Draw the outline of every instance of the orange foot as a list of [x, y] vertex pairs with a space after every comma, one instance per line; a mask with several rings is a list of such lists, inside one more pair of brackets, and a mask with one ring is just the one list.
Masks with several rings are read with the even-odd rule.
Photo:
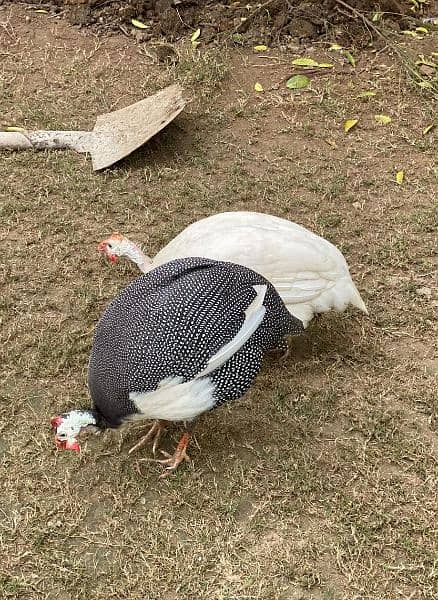
[[135, 451], [144, 446], [151, 441], [153, 442], [152, 449], [154, 456], [155, 456], [157, 448], [161, 435], [163, 431], [167, 425], [167, 421], [161, 420], [156, 420], [146, 435], [141, 438], [138, 443], [133, 446], [129, 451], [128, 454], [131, 454]]
[[175, 471], [183, 460], [190, 462], [190, 459], [186, 452], [187, 446], [189, 442], [189, 433], [185, 431], [179, 442], [173, 455], [161, 450], [161, 453], [167, 458], [163, 459], [140, 459], [141, 462], [145, 461], [150, 462], [156, 462], [166, 466], [166, 472], [159, 476], [162, 478], [167, 477], [171, 472]]

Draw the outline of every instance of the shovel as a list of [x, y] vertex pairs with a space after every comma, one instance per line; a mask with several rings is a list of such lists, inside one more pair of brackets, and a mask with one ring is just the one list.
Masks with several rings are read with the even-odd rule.
[[170, 123], [183, 109], [186, 103], [182, 96], [182, 88], [178, 85], [172, 85], [151, 96], [124, 108], [98, 116], [93, 131], [18, 131], [0, 132], [0, 148], [19, 149], [49, 149], [70, 148], [81, 153], [87, 153], [91, 155], [93, 170], [100, 170], [108, 167], [131, 153], [151, 138]]

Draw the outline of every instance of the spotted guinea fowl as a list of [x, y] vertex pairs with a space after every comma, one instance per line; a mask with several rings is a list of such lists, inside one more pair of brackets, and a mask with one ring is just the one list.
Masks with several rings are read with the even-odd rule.
[[[264, 353], [279, 346], [285, 336], [302, 333], [303, 324], [289, 313], [272, 285], [260, 275], [242, 266], [200, 258], [187, 258], [169, 262], [138, 278], [125, 288], [108, 307], [97, 325], [89, 363], [88, 382], [93, 405], [91, 409], [74, 410], [52, 418], [51, 422], [56, 431], [55, 440], [58, 448], [80, 451], [79, 434], [83, 431], [118, 427], [127, 420], [156, 419], [149, 432], [132, 450], [153, 439], [155, 449], [166, 421], [192, 421], [202, 413], [242, 396], [249, 388], [260, 369]], [[175, 469], [185, 457], [189, 435], [186, 429], [173, 455], [161, 461], [170, 470]]]
[[225, 212], [203, 219], [188, 226], [156, 255], [153, 260], [144, 254], [140, 247], [122, 235], [114, 234], [99, 244], [99, 249], [114, 263], [119, 255], [126, 257], [135, 262], [142, 272], [147, 272], [159, 265], [174, 259], [192, 256], [199, 256], [241, 264], [261, 274], [273, 284], [289, 311], [303, 322], [305, 328], [315, 314], [332, 310], [343, 311], [350, 303], [367, 314], [366, 307], [350, 275], [348, 266], [342, 253], [331, 243], [301, 226], [287, 220], [266, 214], [251, 212]]

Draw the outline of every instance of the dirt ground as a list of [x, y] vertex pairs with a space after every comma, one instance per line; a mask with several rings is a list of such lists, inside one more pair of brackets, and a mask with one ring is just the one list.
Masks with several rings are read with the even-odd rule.
[[[261, 35], [266, 42], [287, 44], [324, 37], [336, 31], [337, 37], [344, 43], [367, 43], [368, 37], [362, 21], [353, 10], [357, 10], [371, 19], [377, 13], [387, 28], [396, 30], [408, 29], [416, 19], [421, 25], [421, 17], [427, 15], [432, 7], [429, 2], [408, 2], [401, 0], [351, 0], [346, 4], [338, 0], [322, 0], [315, 2], [304, 0], [268, 0], [264, 2], [247, 2], [236, 0], [217, 2], [210, 0], [114, 0], [110, 1], [94, 0], [28, 0], [28, 4], [33, 4], [53, 15], [61, 15], [74, 25], [83, 26], [92, 26], [95, 31], [119, 30], [142, 41], [164, 36], [172, 42], [202, 27], [203, 42], [214, 42], [223, 39], [238, 45], [254, 41]], [[140, 21], [141, 29], [132, 29], [132, 18]]]
[[[260, 52], [232, 47], [193, 48], [187, 37], [174, 46], [174, 61], [161, 63], [147, 47], [122, 34], [100, 37], [91, 29], [78, 29], [52, 15], [10, 6], [0, 10], [0, 125], [33, 128], [91, 129], [97, 114], [130, 104], [174, 81], [180, 82], [191, 102], [175, 123], [120, 165], [103, 173], [93, 173], [88, 158], [68, 151], [0, 153], [1, 268], [0, 597], [11, 599], [103, 600], [274, 599], [279, 600], [436, 599], [438, 443], [437, 372], [437, 277], [436, 129], [423, 133], [436, 119], [434, 100], [408, 85], [397, 59], [387, 50], [357, 52], [355, 68], [327, 44]], [[95, 322], [111, 298], [137, 274], [130, 264], [109, 265], [97, 254], [97, 243], [116, 229], [143, 243], [151, 255], [191, 222], [221, 210], [260, 210], [296, 221], [331, 240], [343, 250], [370, 313], [325, 314], [314, 321], [284, 363], [270, 358], [249, 394], [242, 400], [202, 417], [190, 452], [194, 463], [163, 481], [158, 466], [140, 461], [150, 450], [128, 457], [127, 450], [140, 435], [139, 425], [88, 441], [81, 456], [55, 451], [48, 421], [52, 413], [87, 404], [86, 369]], [[289, 91], [284, 83], [293, 71], [290, 60], [302, 54], [335, 65], [312, 75], [311, 85], [302, 91]], [[437, 34], [401, 40], [413, 55], [431, 56]], [[179, 436], [173, 429], [163, 443], [170, 450]], [[388, 126], [375, 122], [380, 113], [393, 118]], [[346, 134], [344, 120], [358, 119], [357, 125]], [[397, 171], [405, 172], [401, 186], [395, 180]], [[256, 93], [254, 83], [261, 83], [265, 91]], [[359, 97], [366, 90], [377, 95]]]

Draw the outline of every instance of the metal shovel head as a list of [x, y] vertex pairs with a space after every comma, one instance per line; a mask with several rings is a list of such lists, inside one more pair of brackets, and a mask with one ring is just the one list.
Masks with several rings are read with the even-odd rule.
[[186, 103], [182, 95], [182, 88], [178, 85], [171, 85], [152, 96], [124, 108], [98, 116], [93, 131], [93, 142], [88, 150], [91, 156], [94, 171], [108, 167], [131, 153], [146, 142], [171, 122], [183, 109]]

